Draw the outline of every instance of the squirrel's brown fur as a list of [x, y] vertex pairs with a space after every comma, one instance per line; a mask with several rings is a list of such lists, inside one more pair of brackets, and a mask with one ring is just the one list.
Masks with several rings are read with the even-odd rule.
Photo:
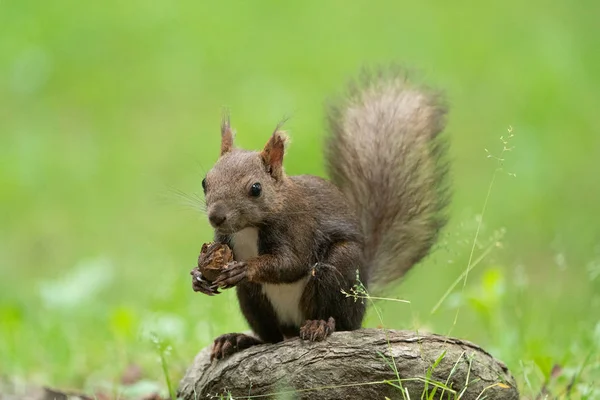
[[212, 357], [220, 358], [257, 343], [282, 341], [285, 337], [298, 336], [310, 340], [321, 340], [334, 330], [351, 330], [360, 328], [365, 311], [365, 304], [341, 293], [351, 291], [358, 271], [361, 280], [369, 289], [378, 288], [400, 277], [427, 254], [446, 221], [443, 211], [448, 200], [446, 180], [445, 147], [439, 135], [444, 125], [445, 109], [438, 95], [408, 82], [403, 72], [388, 71], [364, 76], [361, 82], [352, 86], [348, 96], [328, 109], [330, 133], [327, 139], [325, 155], [331, 182], [312, 176], [286, 176], [283, 166], [286, 136], [277, 128], [260, 153], [235, 148], [228, 115], [222, 125], [221, 157], [203, 181], [209, 219], [215, 230], [215, 240], [232, 246], [235, 258], [214, 282], [194, 279], [194, 290], [216, 295], [219, 289], [235, 286], [243, 314], [259, 339], [240, 334], [223, 335], [215, 340]]
[[450, 199], [446, 176], [449, 168], [445, 158], [446, 142], [439, 136], [444, 129], [447, 110], [440, 94], [410, 82], [404, 71], [393, 68], [373, 73], [365, 72], [359, 81], [351, 84], [349, 94], [340, 102], [329, 107], [328, 114], [330, 133], [327, 139], [325, 159], [331, 180], [344, 192], [358, 216], [365, 236], [365, 261], [369, 266], [369, 289], [379, 289], [402, 276], [426, 255], [436, 240], [439, 231], [446, 223], [445, 209]]

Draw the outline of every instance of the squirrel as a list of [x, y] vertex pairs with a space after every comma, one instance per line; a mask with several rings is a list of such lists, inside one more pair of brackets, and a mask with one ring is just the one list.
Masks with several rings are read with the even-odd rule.
[[404, 70], [384, 69], [365, 74], [350, 84], [346, 95], [327, 106], [328, 133], [324, 151], [329, 180], [309, 175], [287, 176], [282, 165], [288, 138], [279, 124], [261, 152], [236, 148], [228, 114], [222, 119], [220, 157], [202, 181], [208, 219], [214, 229], [215, 241], [230, 245], [234, 258], [212, 283], [200, 276], [193, 280], [193, 290], [210, 295], [218, 294], [220, 289], [235, 287], [240, 308], [255, 336], [238, 333], [225, 334], [214, 340], [210, 359], [220, 359], [257, 344], [279, 342], [296, 336], [311, 341], [321, 341], [333, 332], [360, 329], [366, 310], [364, 302], [347, 295], [357, 283], [357, 274], [362, 284], [370, 291], [380, 289], [397, 280], [427, 255], [447, 221], [446, 209], [451, 195], [447, 181], [448, 163], [446, 159], [447, 142], [443, 138], [447, 109], [441, 93], [409, 81]]

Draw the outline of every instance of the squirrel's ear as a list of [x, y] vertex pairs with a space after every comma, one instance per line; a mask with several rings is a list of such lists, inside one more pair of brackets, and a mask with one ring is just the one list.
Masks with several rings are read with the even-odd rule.
[[230, 123], [230, 118], [228, 112], [224, 112], [222, 119], [221, 130], [221, 148], [220, 155], [222, 156], [233, 149], [233, 144], [234, 134], [231, 128]]
[[280, 179], [283, 175], [283, 159], [286, 145], [288, 142], [287, 134], [283, 131], [276, 129], [261, 153], [261, 156], [268, 172], [276, 179]]

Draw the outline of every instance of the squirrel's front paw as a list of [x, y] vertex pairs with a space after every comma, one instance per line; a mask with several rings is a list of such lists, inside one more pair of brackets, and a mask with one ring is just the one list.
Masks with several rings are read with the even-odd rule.
[[246, 279], [247, 275], [247, 263], [239, 261], [234, 261], [229, 263], [222, 269], [220, 274], [214, 282], [212, 288], [218, 288], [218, 287], [226, 289], [234, 286]]
[[201, 272], [196, 268], [189, 273], [192, 275], [192, 287], [195, 292], [200, 292], [206, 294], [210, 296], [221, 293], [217, 289], [212, 287], [212, 283], [204, 278]]
[[322, 341], [328, 336], [335, 331], [335, 322], [334, 318], [330, 317], [328, 321], [322, 320], [307, 320], [303, 326], [300, 329], [299, 335], [301, 339], [312, 341]]

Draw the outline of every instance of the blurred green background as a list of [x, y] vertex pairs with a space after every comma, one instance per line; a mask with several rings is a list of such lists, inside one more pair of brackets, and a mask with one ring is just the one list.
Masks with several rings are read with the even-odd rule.
[[[452, 108], [447, 131], [452, 143], [454, 198], [451, 223], [440, 241], [439, 250], [415, 269], [391, 295], [411, 300], [411, 305], [381, 302], [385, 326], [447, 333], [477, 342], [509, 365], [526, 396], [537, 394], [555, 363], [564, 369], [553, 386], [558, 394], [575, 378], [575, 390], [581, 397], [600, 395], [594, 388], [600, 381], [600, 120], [597, 116], [600, 81], [600, 31], [597, 27], [600, 3], [592, 1], [415, 2], [319, 1], [289, 2], [106, 1], [98, 2], [9, 0], [0, 4], [0, 377], [83, 389], [117, 382], [128, 363], [141, 365], [147, 378], [165, 386], [153, 333], [170, 349], [164, 354], [170, 377], [177, 382], [196, 353], [218, 334], [245, 329], [233, 291], [211, 298], [192, 292], [189, 275], [202, 243], [211, 239], [210, 227], [199, 209], [202, 177], [218, 156], [220, 108], [229, 106], [240, 147], [260, 148], [282, 116], [292, 115], [287, 125], [293, 141], [286, 159], [287, 172], [324, 175], [320, 146], [324, 127], [323, 103], [363, 67], [396, 61], [419, 69], [425, 82], [445, 90]], [[494, 180], [475, 251], [476, 258], [499, 241], [470, 274], [463, 291], [461, 282], [434, 315], [430, 310], [465, 269], [488, 188]], [[499, 156], [510, 125], [514, 134], [502, 171], [485, 150]], [[381, 324], [371, 311], [366, 326]]]

